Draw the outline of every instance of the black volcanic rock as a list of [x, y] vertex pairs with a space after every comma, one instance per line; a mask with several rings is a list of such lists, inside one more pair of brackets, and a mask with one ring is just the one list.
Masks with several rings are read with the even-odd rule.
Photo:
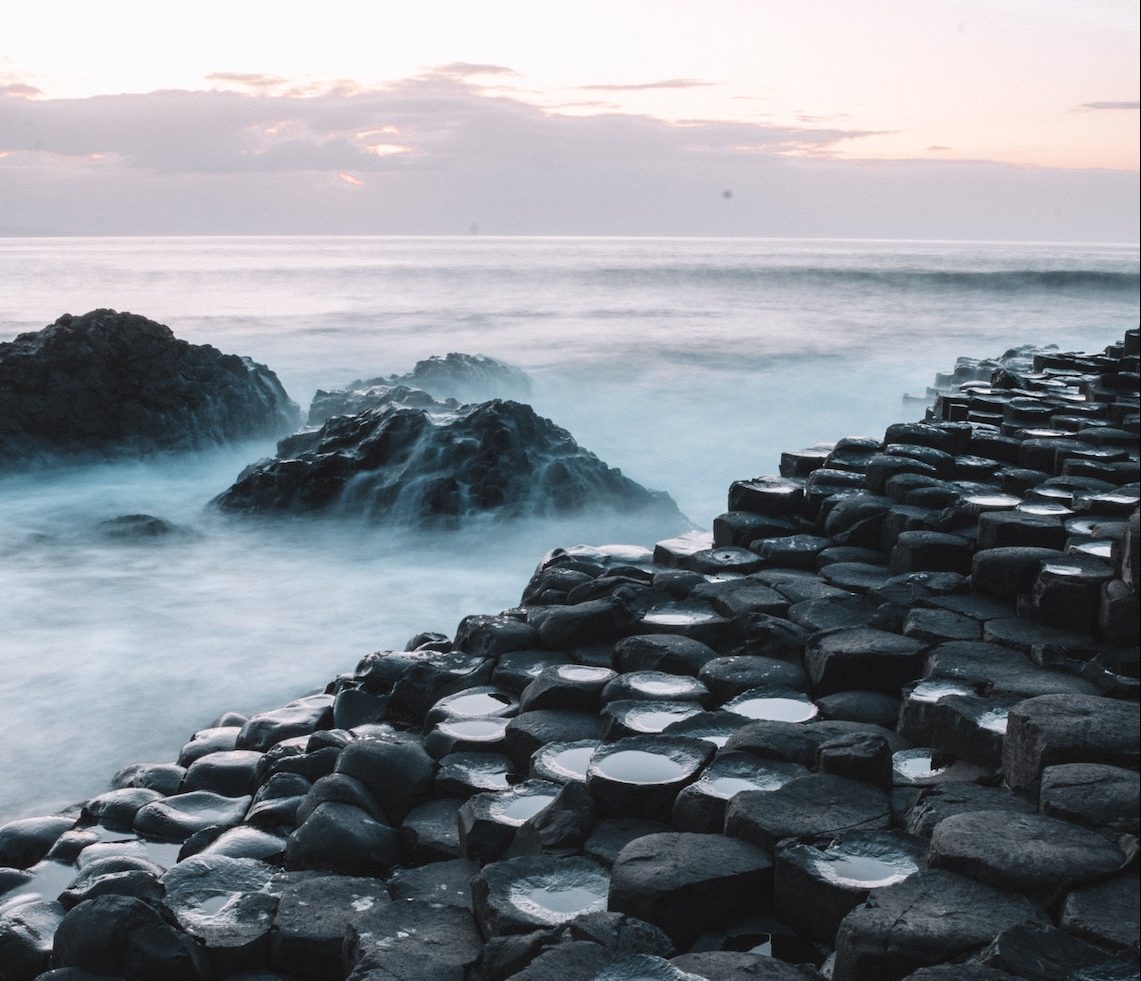
[[681, 520], [675, 504], [665, 493], [648, 491], [579, 446], [571, 435], [524, 404], [496, 400], [456, 410], [438, 403], [433, 410], [390, 404], [355, 415], [332, 418], [318, 431], [294, 435], [279, 443], [277, 457], [251, 466], [214, 502], [224, 510], [245, 513], [338, 511], [408, 523], [427, 524], [451, 521], [474, 514], [505, 518], [538, 515], [566, 515], [594, 507], [610, 507], [623, 512], [652, 509]]
[[0, 467], [61, 455], [100, 455], [203, 448], [235, 441], [279, 435], [296, 427], [300, 415], [272, 371], [248, 359], [177, 339], [168, 327], [137, 315], [101, 309], [76, 317], [65, 315], [41, 331], [24, 333], [0, 348]]
[[432, 399], [454, 399], [458, 403], [479, 402], [495, 398], [527, 398], [531, 393], [531, 379], [520, 369], [491, 357], [451, 352], [444, 357], [434, 356], [418, 362], [410, 373], [352, 381], [345, 389], [329, 391], [318, 390], [311, 404], [308, 417], [310, 425], [319, 425], [336, 415], [351, 415], [395, 401], [413, 407], [428, 407]]

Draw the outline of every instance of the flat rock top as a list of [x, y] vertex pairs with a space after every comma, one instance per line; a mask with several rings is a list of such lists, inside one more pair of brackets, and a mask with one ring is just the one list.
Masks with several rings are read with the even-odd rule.
[[1067, 887], [1100, 878], [1121, 868], [1126, 859], [1117, 845], [1096, 833], [1064, 821], [1035, 814], [1006, 814], [998, 821], [992, 811], [956, 813], [939, 823], [932, 833], [929, 861], [933, 868], [949, 868], [995, 886], [1038, 896], [1049, 896]]

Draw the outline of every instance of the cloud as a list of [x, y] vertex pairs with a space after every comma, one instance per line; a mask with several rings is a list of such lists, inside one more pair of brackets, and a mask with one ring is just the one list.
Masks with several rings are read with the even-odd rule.
[[221, 82], [246, 88], [256, 91], [262, 91], [281, 88], [289, 84], [288, 80], [279, 76], [256, 73], [226, 72], [215, 72], [206, 76], [207, 80]]
[[492, 64], [460, 62], [453, 62], [447, 64], [434, 66], [428, 69], [424, 74], [429, 77], [449, 78], [463, 80], [472, 77], [492, 75], [512, 77], [518, 77], [518, 73], [508, 67]]
[[684, 89], [716, 85], [716, 82], [687, 78], [676, 78], [664, 80], [640, 83], [616, 84], [592, 84], [576, 86], [577, 89], [591, 91], [615, 92], [641, 91], [667, 89]]
[[[76, 99], [0, 99], [0, 228], [52, 234], [463, 233], [475, 222], [489, 234], [630, 234], [789, 235], [1127, 240], [1136, 237], [1136, 175], [1046, 171], [981, 163], [835, 160], [870, 131], [828, 126], [694, 119], [675, 123], [628, 113], [563, 114], [468, 81], [468, 65], [366, 88], [350, 83], [261, 85], [274, 80], [252, 75], [237, 90], [167, 91]], [[721, 194], [732, 188], [731, 208]]]
[[1141, 102], [1135, 101], [1097, 101], [1084, 104], [1078, 108], [1084, 109], [1097, 110], [1136, 110], [1141, 109]]
[[0, 96], [10, 98], [17, 98], [26, 99], [33, 98], [42, 94], [41, 90], [33, 86], [23, 83], [9, 83], [0, 85]]

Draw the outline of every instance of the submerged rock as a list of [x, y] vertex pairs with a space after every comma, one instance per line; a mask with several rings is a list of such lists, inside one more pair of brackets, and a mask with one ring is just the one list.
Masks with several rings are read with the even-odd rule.
[[373, 519], [436, 525], [479, 514], [502, 518], [575, 514], [589, 508], [608, 507], [623, 512], [650, 509], [680, 521], [681, 516], [669, 495], [647, 490], [577, 445], [571, 434], [518, 402], [496, 400], [455, 410], [438, 404], [433, 410], [389, 404], [354, 415], [333, 418], [316, 431], [289, 437], [278, 444], [278, 455], [247, 468], [215, 502], [223, 510], [242, 513], [341, 511]]
[[137, 315], [101, 309], [76, 317], [66, 314], [41, 331], [25, 333], [0, 346], [0, 466], [8, 467], [55, 456], [103, 455], [203, 448], [236, 441], [280, 435], [297, 427], [300, 415], [273, 372], [247, 358], [225, 354], [208, 345], [193, 345], [177, 338], [168, 327]]
[[531, 392], [531, 382], [527, 375], [518, 368], [490, 357], [452, 352], [443, 357], [435, 356], [418, 362], [410, 373], [353, 381], [344, 390], [317, 391], [309, 411], [309, 425], [319, 425], [335, 415], [355, 414], [394, 399], [409, 405], [425, 405], [423, 395], [438, 399], [454, 399], [461, 403], [484, 401], [493, 398], [527, 398]]

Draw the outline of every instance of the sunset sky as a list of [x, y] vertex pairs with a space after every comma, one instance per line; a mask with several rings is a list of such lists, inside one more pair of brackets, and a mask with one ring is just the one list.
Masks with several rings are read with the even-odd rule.
[[791, 235], [1133, 241], [1138, 238], [1138, 13], [1136, 3], [1117, 0], [894, 0], [791, 2], [752, 0], [584, 0], [571, 4], [493, 0], [402, 5], [332, 0], [320, 5], [283, 0], [204, 0], [192, 5], [43, 0], [11, 10], [0, 24], [0, 234], [280, 232]]

